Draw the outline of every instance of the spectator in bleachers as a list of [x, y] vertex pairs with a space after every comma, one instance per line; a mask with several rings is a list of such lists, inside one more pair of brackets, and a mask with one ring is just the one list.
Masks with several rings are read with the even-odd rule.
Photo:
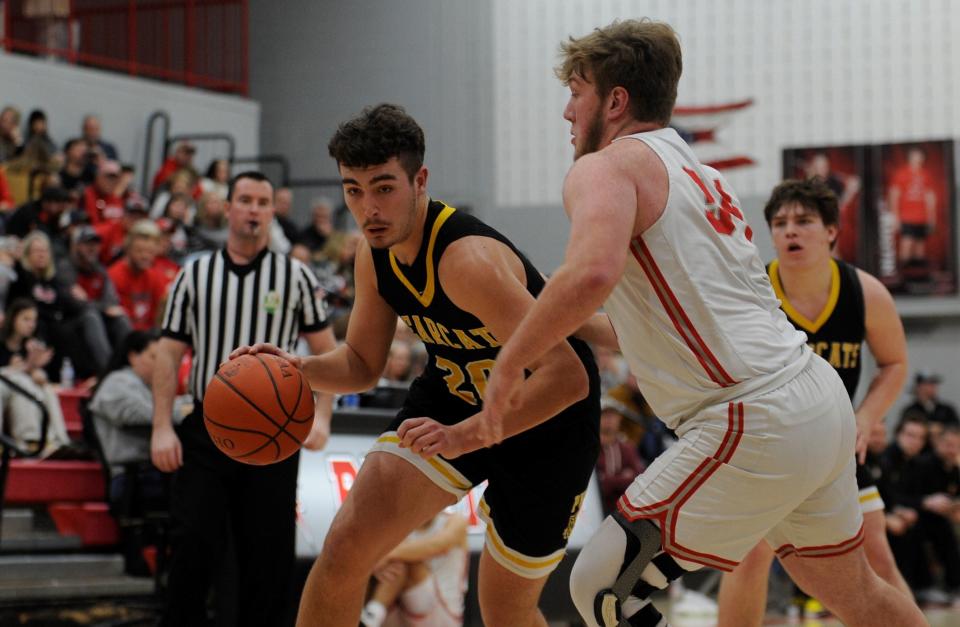
[[204, 176], [200, 181], [200, 185], [202, 194], [208, 194], [213, 193], [217, 194], [222, 198], [226, 198], [228, 191], [230, 176], [230, 164], [228, 160], [224, 159], [215, 159], [210, 163]]
[[[948, 595], [945, 599], [937, 595], [933, 599], [929, 592], [917, 595], [929, 600], [960, 601], [960, 550], [954, 524], [960, 521], [960, 471], [957, 466], [960, 453], [960, 425], [944, 425], [941, 432], [933, 442], [933, 449], [919, 455], [905, 480], [904, 496], [918, 513], [917, 534], [913, 538], [921, 543], [907, 549], [923, 553], [923, 543], [932, 547], [931, 555], [941, 568], [943, 591]], [[921, 582], [917, 582], [919, 588], [929, 588]], [[924, 571], [923, 576], [929, 577], [929, 573]]]
[[174, 148], [173, 153], [164, 162], [154, 177], [153, 182], [153, 193], [159, 192], [161, 188], [173, 174], [179, 170], [188, 170], [195, 181], [199, 179], [198, 174], [193, 164], [193, 158], [197, 149], [189, 141], [180, 141]]
[[93, 182], [84, 190], [83, 201], [83, 208], [89, 217], [90, 223], [96, 225], [107, 222], [120, 220], [124, 212], [124, 200], [120, 191], [121, 167], [119, 162], [108, 160], [100, 164]]
[[314, 258], [312, 266], [322, 287], [326, 292], [326, 300], [330, 307], [329, 316], [335, 326], [338, 319], [344, 319], [348, 317], [354, 301], [354, 264], [358, 243], [363, 236], [356, 230], [348, 232], [334, 232], [319, 256]]
[[194, 173], [186, 169], [181, 169], [172, 174], [167, 181], [165, 187], [156, 194], [150, 210], [150, 217], [156, 219], [164, 216], [170, 200], [175, 197], [185, 198], [187, 202], [187, 214], [183, 222], [191, 223], [195, 212], [192, 193], [198, 183]]
[[82, 186], [92, 184], [96, 170], [92, 158], [85, 141], [75, 137], [67, 142], [64, 149], [64, 162], [60, 174], [61, 185], [68, 190], [79, 190]]
[[108, 268], [108, 274], [115, 284], [120, 300], [135, 330], [149, 330], [156, 327], [160, 304], [165, 295], [167, 284], [165, 277], [153, 267], [158, 251], [160, 232], [156, 224], [148, 220], [142, 220], [132, 226], [126, 240], [124, 257]]
[[[118, 347], [94, 392], [89, 406], [100, 447], [111, 477], [108, 499], [114, 515], [139, 516], [148, 511], [168, 511], [168, 505], [165, 476], [150, 463], [150, 443], [153, 408], [152, 384], [158, 336], [156, 332], [132, 331]], [[146, 542], [141, 527], [127, 526], [121, 528], [126, 570], [130, 574], [148, 574], [140, 553]], [[173, 423], [179, 425], [186, 411], [192, 409], [189, 397], [180, 397], [175, 401]]]
[[614, 388], [626, 382], [629, 374], [625, 361], [619, 353], [604, 347], [596, 346], [593, 350], [600, 375], [601, 387], [602, 392], [605, 393]]
[[48, 413], [48, 427], [46, 441], [41, 444], [42, 414], [37, 405], [12, 389], [6, 382], [0, 381], [0, 429], [15, 439], [22, 447], [33, 450], [42, 449], [42, 456], [47, 457], [70, 443], [59, 401], [56, 394], [49, 385], [44, 367], [50, 362], [54, 352], [37, 335], [38, 312], [36, 304], [28, 299], [21, 298], [13, 301], [7, 311], [0, 333], [0, 373], [44, 403]]
[[385, 624], [394, 627], [451, 627], [462, 625], [469, 561], [467, 519], [461, 514], [444, 511], [415, 530], [383, 559], [374, 572], [375, 583], [370, 598], [363, 608], [360, 619], [360, 627], [380, 627]]
[[36, 302], [39, 315], [39, 327], [41, 335], [49, 341], [54, 351], [54, 359], [46, 366], [50, 380], [59, 381], [61, 364], [64, 357], [71, 357], [79, 379], [91, 377], [104, 368], [111, 353], [111, 349], [102, 320], [94, 308], [76, 299], [56, 275], [56, 268], [51, 251], [50, 239], [41, 231], [34, 231], [24, 239], [22, 255], [17, 270], [17, 279], [11, 284], [8, 299], [29, 298]]
[[109, 160], [118, 160], [118, 154], [116, 149], [113, 144], [103, 140], [101, 134], [101, 122], [97, 116], [92, 114], [84, 116], [82, 124], [82, 138], [87, 142], [89, 149], [101, 152]]
[[179, 265], [188, 251], [188, 244], [191, 228], [187, 225], [192, 224], [191, 214], [192, 200], [188, 195], [176, 194], [169, 199], [164, 209], [162, 216], [157, 222], [163, 233], [171, 240], [167, 255]]
[[937, 374], [924, 370], [919, 370], [915, 375], [913, 391], [914, 402], [903, 410], [902, 416], [917, 415], [926, 419], [929, 427], [929, 442], [932, 444], [945, 427], [951, 425], [960, 427], [960, 419], [955, 408], [950, 404], [939, 399], [939, 386], [942, 378]]
[[622, 423], [621, 428], [629, 440], [636, 443], [639, 455], [649, 463], [658, 457], [676, 438], [657, 417], [639, 389], [636, 379], [632, 374], [628, 374], [626, 382], [609, 390], [608, 394], [623, 404], [631, 412], [628, 416], [629, 420]]
[[901, 420], [896, 429], [894, 439], [880, 455], [880, 464], [883, 480], [879, 486], [886, 506], [889, 510], [899, 512], [905, 522], [912, 521], [910, 525], [904, 525], [901, 534], [896, 527], [888, 536], [898, 567], [911, 588], [915, 590], [929, 586], [929, 571], [926, 559], [918, 549], [919, 542], [914, 524], [918, 517], [919, 497], [913, 493], [912, 481], [916, 474], [915, 466], [928, 438], [928, 428], [925, 418], [915, 415], [908, 415]]
[[25, 203], [44, 188], [51, 185], [59, 185], [59, 178], [58, 174], [61, 167], [61, 156], [50, 152], [42, 142], [33, 142], [28, 144], [24, 144], [17, 156], [7, 161], [5, 165], [10, 189], [16, 203]]
[[49, 134], [46, 114], [43, 110], [35, 109], [29, 113], [24, 139], [24, 150], [33, 145], [38, 145], [47, 153], [52, 156], [58, 154], [58, 148], [56, 143], [50, 138]]
[[296, 244], [292, 254], [306, 263], [312, 263], [320, 260], [323, 250], [334, 231], [332, 218], [333, 210], [333, 205], [327, 198], [315, 198], [312, 204], [312, 221], [300, 233], [296, 240]]
[[59, 257], [65, 255], [68, 249], [66, 234], [68, 229], [64, 224], [63, 215], [69, 212], [75, 200], [67, 191], [60, 187], [46, 187], [38, 200], [28, 202], [17, 208], [9, 218], [6, 224], [6, 233], [21, 238], [25, 237], [34, 230], [38, 230], [46, 234], [54, 244], [54, 252]]
[[600, 437], [601, 450], [596, 464], [597, 476], [600, 484], [601, 498], [604, 513], [609, 514], [616, 510], [616, 502], [631, 483], [645, 468], [645, 464], [638, 454], [635, 446], [625, 437], [620, 427], [630, 411], [621, 403], [608, 395], [601, 398]]
[[184, 228], [169, 218], [162, 218], [156, 221], [160, 235], [158, 242], [157, 254], [152, 268], [164, 278], [164, 285], [168, 286], [175, 278], [188, 252], [185, 247], [187, 240], [187, 235], [178, 236], [178, 230]]
[[206, 193], [199, 200], [197, 213], [189, 245], [190, 251], [213, 250], [223, 248], [226, 243], [228, 231], [225, 212], [226, 204], [223, 197], [215, 193]]
[[0, 162], [8, 161], [12, 159], [20, 152], [22, 145], [22, 138], [19, 127], [21, 116], [20, 112], [17, 108], [10, 106], [6, 106], [0, 113]]
[[100, 314], [111, 346], [117, 346], [131, 330], [131, 324], [119, 302], [115, 286], [99, 260], [102, 239], [90, 225], [81, 225], [72, 232], [70, 255], [57, 263], [57, 273], [62, 283], [68, 286], [73, 296], [79, 301], [88, 303]]
[[276, 190], [274, 197], [275, 215], [275, 220], [280, 226], [286, 239], [290, 242], [291, 246], [297, 242], [299, 237], [299, 228], [290, 216], [293, 203], [293, 193], [291, 189], [287, 187], [281, 187]]
[[101, 256], [101, 262], [108, 267], [120, 258], [123, 254], [127, 234], [134, 224], [149, 217], [145, 201], [140, 196], [135, 196], [125, 201], [123, 217], [118, 221], [102, 223], [94, 227], [102, 239]]

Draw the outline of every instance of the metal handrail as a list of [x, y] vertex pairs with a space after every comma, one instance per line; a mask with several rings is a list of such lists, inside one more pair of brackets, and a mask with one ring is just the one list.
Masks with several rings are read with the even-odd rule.
[[162, 120], [163, 124], [163, 131], [162, 138], [164, 149], [164, 160], [165, 158], [170, 126], [170, 116], [166, 111], [160, 110], [156, 110], [148, 117], [141, 181], [141, 190], [144, 195], [149, 195], [150, 179], [150, 171], [154, 125], [156, 121]]

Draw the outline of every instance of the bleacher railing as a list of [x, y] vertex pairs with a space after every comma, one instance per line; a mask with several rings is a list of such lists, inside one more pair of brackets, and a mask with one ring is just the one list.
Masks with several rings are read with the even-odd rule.
[[248, 0], [0, 0], [4, 15], [0, 43], [6, 51], [56, 58], [73, 63], [224, 92], [246, 95], [248, 86]]

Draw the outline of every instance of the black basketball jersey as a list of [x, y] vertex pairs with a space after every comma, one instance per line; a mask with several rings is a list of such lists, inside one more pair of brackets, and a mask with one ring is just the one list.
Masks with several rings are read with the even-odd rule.
[[[411, 266], [402, 265], [388, 249], [371, 249], [377, 280], [378, 292], [400, 317], [424, 342], [430, 358], [423, 373], [412, 383], [406, 404], [424, 408], [425, 414], [443, 423], [457, 422], [479, 411], [487, 380], [501, 343], [476, 316], [459, 308], [447, 297], [437, 275], [440, 259], [447, 246], [458, 239], [469, 236], [489, 237], [505, 244], [521, 259], [525, 270], [527, 290], [536, 298], [544, 286], [544, 279], [534, 266], [499, 232], [474, 217], [434, 200], [429, 200], [422, 243], [416, 258]], [[560, 414], [589, 412], [590, 402], [596, 405], [599, 392], [599, 378], [592, 353], [585, 343], [575, 338], [568, 338], [583, 363], [590, 381], [590, 395]]]
[[793, 307], [784, 292], [779, 276], [777, 259], [769, 264], [768, 271], [774, 290], [781, 303], [781, 307], [790, 321], [797, 329], [805, 332], [811, 349], [830, 363], [841, 377], [852, 401], [856, 392], [861, 372], [861, 347], [866, 334], [865, 317], [865, 305], [862, 286], [855, 267], [840, 260], [832, 259], [830, 264], [832, 275], [830, 293], [825, 307], [816, 319], [811, 321]]

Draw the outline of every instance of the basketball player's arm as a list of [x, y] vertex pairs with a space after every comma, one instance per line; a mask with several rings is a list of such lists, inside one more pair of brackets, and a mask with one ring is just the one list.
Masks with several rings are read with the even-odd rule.
[[444, 554], [454, 548], [466, 545], [468, 524], [466, 517], [459, 514], [452, 514], [447, 516], [444, 526], [432, 534], [414, 538], [408, 538], [390, 552], [382, 561], [421, 562]]
[[[332, 413], [333, 394], [321, 392], [316, 396], [314, 422], [310, 432], [303, 444], [304, 448], [311, 450], [323, 450], [329, 438]], [[328, 326], [322, 330], [304, 334], [304, 336], [312, 355], [318, 355], [333, 351], [336, 347], [336, 341], [331, 327]]]
[[857, 453], [860, 464], [865, 460], [867, 442], [872, 426], [882, 419], [899, 396], [907, 376], [908, 365], [907, 348], [903, 326], [891, 295], [879, 280], [865, 272], [857, 270], [862, 285], [865, 305], [866, 342], [877, 363], [877, 368], [866, 394], [856, 411], [857, 421]]
[[931, 229], [935, 226], [937, 221], [936, 208], [937, 199], [936, 194], [933, 190], [928, 189], [924, 194], [928, 217], [927, 222]]
[[571, 230], [563, 264], [552, 276], [519, 327], [501, 350], [488, 383], [484, 414], [493, 437], [502, 436], [500, 425], [515, 402], [514, 396], [522, 383], [524, 369], [574, 332], [598, 310], [615, 286], [625, 268], [630, 241], [638, 216], [638, 191], [630, 177], [608, 155], [594, 152], [577, 160], [569, 172], [564, 184], [564, 205], [571, 222]]
[[176, 394], [177, 378], [177, 370], [189, 346], [183, 342], [167, 337], [162, 337], [159, 341], [152, 380], [152, 388], [154, 405], [153, 414], [153, 425], [151, 439], [151, 460], [158, 469], [164, 472], [173, 472], [183, 464], [182, 446], [178, 437], [174, 431], [172, 420], [174, 399]]
[[[456, 241], [445, 250], [438, 267], [438, 277], [445, 293], [456, 306], [476, 316], [501, 344], [508, 339], [535, 303], [534, 297], [527, 291], [522, 262], [506, 245], [488, 237], [467, 237]], [[587, 395], [589, 382], [584, 366], [568, 341], [558, 343], [538, 359], [526, 364], [532, 374], [523, 383], [517, 404], [504, 419], [502, 438], [509, 437], [540, 424]], [[429, 418], [416, 418], [405, 421], [398, 430], [402, 445], [426, 457], [439, 453], [449, 458], [495, 444], [485, 437], [479, 413], [449, 428]], [[485, 399], [482, 382], [477, 391]]]
[[598, 347], [606, 348], [613, 351], [619, 352], [620, 348], [618, 340], [608, 315], [604, 313], [597, 313], [592, 316], [578, 329], [574, 335], [578, 338]]
[[890, 187], [888, 191], [888, 211], [894, 219], [894, 228], [899, 228], [900, 222], [900, 213], [899, 209], [900, 193], [899, 187], [896, 183]]
[[239, 348], [230, 354], [231, 360], [243, 354], [262, 352], [278, 355], [302, 370], [313, 391], [332, 393], [349, 393], [365, 391], [375, 386], [385, 366], [390, 344], [395, 333], [397, 317], [395, 312], [382, 298], [377, 291], [375, 271], [369, 248], [365, 241], [360, 241], [355, 261], [355, 298], [349, 321], [345, 342], [323, 355], [300, 357], [288, 353], [271, 344], [260, 344]]

